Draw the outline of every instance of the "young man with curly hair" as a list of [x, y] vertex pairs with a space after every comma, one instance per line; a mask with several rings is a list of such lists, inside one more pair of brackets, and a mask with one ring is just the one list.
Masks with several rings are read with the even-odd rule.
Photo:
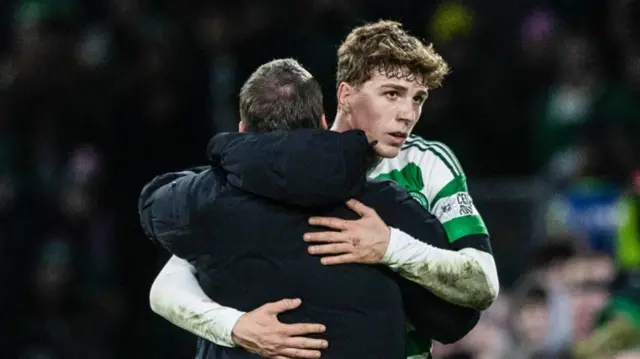
[[[376, 152], [380, 160], [370, 173], [371, 178], [390, 179], [402, 186], [422, 205], [442, 222], [453, 251], [439, 251], [399, 230], [387, 226], [372, 210], [364, 212], [361, 219], [352, 221], [335, 218], [311, 218], [309, 223], [331, 229], [326, 232], [307, 233], [304, 240], [310, 243], [309, 253], [323, 257], [322, 263], [328, 265], [349, 263], [384, 264], [401, 275], [428, 289], [438, 296], [457, 305], [482, 310], [487, 308], [496, 298], [499, 286], [487, 230], [467, 190], [466, 177], [453, 152], [442, 143], [427, 141], [410, 133], [419, 118], [429, 90], [439, 87], [450, 68], [433, 47], [406, 33], [398, 22], [381, 21], [355, 28], [347, 37], [338, 50], [337, 92], [338, 110], [332, 129], [341, 132], [353, 129], [363, 130], [370, 141], [377, 141]], [[152, 287], [151, 304], [154, 311], [182, 328], [223, 346], [239, 346], [270, 358], [317, 358], [321, 353], [313, 341], [291, 341], [284, 328], [277, 320], [277, 314], [300, 306], [299, 300], [285, 300], [269, 304], [247, 313], [221, 306], [207, 298], [198, 285], [193, 267], [174, 256], [161, 272]], [[418, 336], [412, 332], [409, 318], [409, 358], [429, 358], [431, 339]], [[309, 334], [318, 328], [309, 326]]]

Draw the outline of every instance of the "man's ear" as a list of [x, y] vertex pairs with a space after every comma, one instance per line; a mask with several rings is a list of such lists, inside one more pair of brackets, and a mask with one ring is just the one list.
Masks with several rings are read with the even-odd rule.
[[245, 132], [246, 128], [245, 129], [245, 125], [243, 121], [240, 121], [238, 125], [238, 132]]
[[321, 128], [326, 130], [327, 128], [328, 130], [328, 125], [327, 123], [325, 114], [323, 113], [321, 117]]
[[341, 82], [338, 87], [337, 96], [338, 108], [346, 112], [350, 112], [350, 102], [353, 95], [355, 94], [356, 90], [353, 86], [345, 82]]

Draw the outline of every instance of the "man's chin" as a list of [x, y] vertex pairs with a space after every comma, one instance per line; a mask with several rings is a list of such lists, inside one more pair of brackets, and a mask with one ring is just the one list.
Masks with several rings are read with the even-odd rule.
[[401, 148], [399, 147], [383, 144], [378, 144], [375, 148], [376, 154], [381, 158], [395, 158], [399, 153]]

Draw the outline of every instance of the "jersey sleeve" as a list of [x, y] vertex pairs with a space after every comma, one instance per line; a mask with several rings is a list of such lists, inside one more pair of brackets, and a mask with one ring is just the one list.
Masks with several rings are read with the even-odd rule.
[[443, 225], [449, 241], [453, 243], [464, 237], [475, 235], [488, 235], [488, 231], [482, 218], [473, 202], [472, 198], [468, 191], [466, 177], [460, 164], [451, 150], [444, 144], [437, 142], [430, 142], [423, 153], [419, 164], [424, 182], [422, 193], [426, 198], [428, 209]]

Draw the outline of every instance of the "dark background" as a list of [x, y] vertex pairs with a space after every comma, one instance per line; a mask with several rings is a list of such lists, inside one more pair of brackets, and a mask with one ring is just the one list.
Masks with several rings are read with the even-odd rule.
[[[156, 1], [148, 0], [3, 0], [0, 4], [0, 273], [1, 357], [38, 359], [95, 358], [190, 358], [194, 351], [195, 339], [152, 313], [147, 302], [150, 285], [169, 255], [146, 240], [138, 224], [135, 201], [142, 186], [157, 174], [203, 163], [206, 142], [215, 132], [236, 130], [238, 89], [254, 68], [274, 58], [295, 57], [322, 83], [328, 120], [335, 115], [335, 68], [337, 47], [352, 27], [382, 18], [400, 21], [414, 34], [433, 42], [454, 69], [442, 88], [432, 92], [414, 133], [448, 144], [458, 156], [469, 177], [471, 191], [491, 230], [505, 293], [494, 309], [501, 321], [519, 318], [518, 285], [509, 290], [516, 279], [530, 272], [537, 247], [554, 240], [544, 221], [560, 216], [547, 208], [550, 198], [581, 177], [597, 178], [627, 197], [640, 143], [640, 1], [612, 0], [505, 1], [320, 0]], [[497, 322], [478, 329], [484, 346], [471, 339], [463, 349], [482, 359], [494, 340], [504, 344], [509, 331]], [[548, 322], [533, 328], [510, 328], [516, 331], [550, 332]], [[575, 261], [593, 273], [588, 257], [576, 256]], [[577, 316], [592, 315], [604, 304], [604, 298], [585, 314], [576, 309]], [[590, 293], [574, 292], [574, 309]], [[563, 242], [580, 242], [575, 233], [563, 233]], [[606, 270], [611, 262], [597, 262]]]

